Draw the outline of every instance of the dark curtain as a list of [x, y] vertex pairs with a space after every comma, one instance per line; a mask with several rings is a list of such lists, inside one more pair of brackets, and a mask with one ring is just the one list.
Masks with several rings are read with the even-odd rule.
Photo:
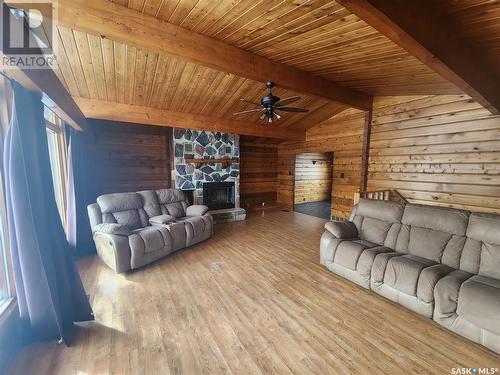
[[42, 103], [39, 97], [13, 82], [14, 95], [10, 126], [6, 136], [4, 150], [4, 166], [8, 223], [14, 275], [19, 311], [29, 339], [36, 340], [59, 338], [68, 345], [71, 341], [74, 326], [72, 322], [92, 320], [93, 315], [78, 272], [73, 262], [70, 248], [66, 238], [56, 204], [52, 181]]
[[82, 255], [91, 253], [95, 253], [95, 246], [92, 238], [91, 231], [86, 208], [89, 203], [88, 195], [86, 187], [87, 185], [86, 171], [83, 134], [68, 126], [65, 129], [68, 142], [68, 153], [67, 210], [66, 214], [67, 224], [66, 234], [68, 242], [72, 247], [75, 255]]

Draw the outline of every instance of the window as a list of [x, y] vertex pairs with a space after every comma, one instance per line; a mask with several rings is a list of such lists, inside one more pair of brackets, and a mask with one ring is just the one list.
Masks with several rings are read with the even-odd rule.
[[46, 128], [49, 153], [51, 169], [56, 202], [63, 225], [66, 229], [66, 192], [67, 170], [67, 156], [66, 139], [64, 130], [63, 121], [53, 112], [47, 107], [45, 107]]
[[[3, 179], [0, 175], [0, 314], [3, 312], [15, 295], [14, 283], [12, 279], [11, 266], [8, 237], [7, 218], [5, 200]], [[11, 87], [8, 81], [0, 76], [0, 170], [3, 170], [3, 143], [4, 137], [8, 128], [8, 124], [10, 116], [11, 94]]]

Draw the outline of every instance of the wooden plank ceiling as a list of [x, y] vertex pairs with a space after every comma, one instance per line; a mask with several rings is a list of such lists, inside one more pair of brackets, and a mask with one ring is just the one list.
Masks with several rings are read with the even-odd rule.
[[[59, 53], [60, 77], [66, 85], [72, 96], [109, 101], [204, 115], [218, 118], [229, 117], [235, 112], [258, 107], [240, 101], [241, 98], [256, 102], [268, 91], [262, 83], [198, 65], [176, 58], [158, 54], [64, 27], [59, 27]], [[287, 113], [278, 126], [286, 127], [325, 107], [329, 109], [326, 117], [345, 107], [320, 98], [301, 94], [276, 87], [272, 93], [282, 98], [298, 95], [302, 98], [293, 105], [310, 109], [310, 113]], [[259, 122], [260, 112], [238, 116], [237, 120]]]
[[[258, 2], [250, 0], [115, 0], [121, 5], [179, 26], [339, 83], [347, 87], [375, 95], [461, 94], [460, 90], [334, 1], [326, 0], [263, 0]], [[116, 42], [109, 39], [60, 26], [58, 36], [60, 69], [57, 74], [72, 96], [145, 106], [174, 111], [206, 115], [218, 118], [232, 117], [232, 113], [253, 107], [241, 102], [240, 98], [258, 102], [266, 90], [261, 83], [171, 57]], [[481, 32], [464, 27], [464, 37], [491, 50], [491, 55], [500, 62], [498, 44], [498, 6], [493, 6], [494, 1], [467, 0], [463, 1], [447, 0], [450, 14], [456, 14], [458, 22], [478, 24]], [[313, 96], [277, 88], [274, 93], [283, 98], [295, 95], [302, 96], [293, 106], [309, 108], [309, 113], [286, 113], [283, 119], [272, 125], [305, 130], [343, 110], [345, 106]], [[259, 122], [259, 115], [251, 114], [237, 118], [245, 121]], [[489, 5], [494, 9], [485, 16], [482, 8]], [[479, 40], [490, 32], [495, 35]], [[474, 12], [467, 11], [468, 6], [474, 8]]]
[[481, 51], [484, 62], [488, 63], [492, 71], [499, 73], [500, 61], [500, 4], [498, 0], [439, 0], [438, 2], [440, 9], [445, 17], [453, 22], [455, 29], [459, 30], [459, 38], [469, 45], [475, 46], [477, 50]]
[[245, 1], [175, 0], [171, 1], [131, 0], [116, 0], [121, 4], [155, 17], [225, 42], [285, 64], [320, 75], [330, 80], [364, 91], [373, 95], [422, 94], [432, 93], [436, 94], [457, 93], [457, 89], [406, 52], [333, 0], [307, 0], [287, 1], [279, 0]]

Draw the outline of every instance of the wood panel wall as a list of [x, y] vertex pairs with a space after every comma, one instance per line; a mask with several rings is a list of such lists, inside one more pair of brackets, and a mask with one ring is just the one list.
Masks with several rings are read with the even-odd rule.
[[332, 176], [332, 153], [303, 153], [296, 155], [295, 164], [295, 181], [294, 204], [302, 203], [331, 200]]
[[307, 141], [297, 142], [288, 142], [280, 144], [278, 151], [278, 205], [289, 210], [293, 209], [294, 197], [294, 169], [295, 155], [299, 153], [312, 152], [333, 152], [332, 214], [334, 216], [347, 217], [352, 209], [354, 192], [359, 191], [362, 141], [364, 121], [364, 112], [356, 110], [347, 110], [339, 114], [307, 131]]
[[83, 147], [85, 155], [85, 174], [87, 178], [87, 194], [90, 200], [104, 193], [136, 191], [150, 189], [166, 188], [171, 186], [171, 149], [172, 137], [171, 128], [140, 125], [122, 124], [103, 121], [91, 121], [89, 130], [83, 133]]
[[277, 141], [255, 137], [250, 137], [240, 136], [240, 206], [248, 210], [276, 207], [277, 199], [277, 172], [278, 156]]
[[434, 205], [441, 205], [480, 211], [491, 211], [500, 212], [500, 116], [494, 116], [467, 96], [462, 95], [444, 96], [390, 97], [375, 98], [369, 164], [368, 190], [387, 189], [396, 189], [411, 202]]

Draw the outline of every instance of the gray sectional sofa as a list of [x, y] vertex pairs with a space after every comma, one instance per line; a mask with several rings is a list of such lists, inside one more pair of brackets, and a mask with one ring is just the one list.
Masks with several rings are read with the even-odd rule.
[[352, 281], [435, 321], [450, 330], [500, 353], [500, 215], [470, 212], [456, 209], [364, 199], [355, 206], [348, 221], [327, 223], [320, 244], [320, 262], [331, 271]]
[[213, 221], [206, 205], [189, 205], [187, 198], [182, 191], [175, 189], [163, 189], [124, 193], [118, 193], [102, 195], [97, 198], [97, 202], [88, 206], [88, 214], [98, 255], [110, 268], [120, 273], [143, 266], [167, 255], [174, 251], [190, 246], [210, 238], [213, 234]]

